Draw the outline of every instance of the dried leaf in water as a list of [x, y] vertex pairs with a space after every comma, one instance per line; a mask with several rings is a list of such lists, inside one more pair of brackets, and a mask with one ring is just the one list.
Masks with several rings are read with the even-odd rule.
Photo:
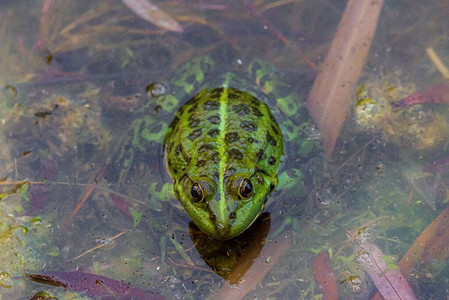
[[385, 256], [381, 250], [373, 243], [364, 242], [362, 245], [356, 248], [356, 255], [359, 262], [363, 265], [364, 269], [367, 273], [384, 299], [392, 300], [417, 299], [412, 290], [405, 277], [398, 269], [392, 270], [387, 268], [387, 264], [383, 258]]
[[143, 290], [132, 286], [125, 282], [98, 275], [76, 271], [70, 272], [45, 272], [38, 274], [28, 274], [27, 276], [30, 280], [41, 283], [58, 287], [62, 287], [69, 290], [77, 292], [84, 292], [90, 297], [97, 299], [163, 299], [159, 296], [153, 295], [149, 292]]
[[323, 138], [323, 142], [326, 154], [328, 158], [332, 152], [351, 103], [357, 82], [361, 74], [376, 29], [377, 23], [383, 0], [349, 0], [328, 53], [320, 68], [320, 72], [315, 80], [307, 101], [307, 107], [311, 115], [320, 128]]
[[182, 27], [172, 16], [158, 8], [155, 4], [147, 0], [122, 0], [123, 3], [136, 14], [143, 19], [161, 28], [180, 33], [184, 31]]
[[331, 261], [330, 256], [328, 252], [321, 252], [316, 255], [313, 262], [313, 268], [314, 278], [317, 285], [323, 292], [323, 299], [328, 300], [338, 300], [338, 290], [336, 278], [336, 275], [331, 265]]
[[[446, 209], [442, 211], [440, 215], [432, 221], [432, 223], [428, 225], [416, 239], [401, 259], [398, 265], [400, 269], [403, 274], [408, 275], [412, 273], [416, 265], [423, 260], [423, 257], [426, 252], [429, 253], [427, 250], [429, 246], [430, 242], [440, 235], [445, 233], [449, 225], [449, 206]], [[379, 292], [374, 296], [379, 298]], [[430, 258], [429, 256], [425, 258], [428, 260]], [[438, 255], [438, 252], [432, 255]]]
[[419, 91], [413, 94], [408, 96], [394, 104], [395, 107], [404, 107], [413, 105], [417, 104], [430, 103], [436, 103], [449, 104], [449, 82], [444, 82], [444, 83], [430, 87], [423, 92]]
[[402, 271], [406, 275], [411, 273], [416, 265], [422, 260], [422, 257], [430, 241], [436, 237], [447, 231], [449, 224], [449, 207], [447, 207], [442, 213], [427, 226], [410, 247], [406, 253], [399, 262], [399, 266]]

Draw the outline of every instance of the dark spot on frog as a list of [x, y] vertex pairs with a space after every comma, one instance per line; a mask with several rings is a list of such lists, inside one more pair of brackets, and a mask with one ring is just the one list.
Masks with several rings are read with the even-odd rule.
[[215, 152], [211, 152], [210, 155], [210, 159], [214, 161], [215, 164], [218, 164], [220, 159], [219, 158], [219, 153], [214, 151]]
[[211, 124], [219, 124], [220, 122], [220, 116], [216, 115], [209, 117], [208, 120]]
[[176, 147], [175, 152], [176, 155], [178, 155], [182, 153], [182, 145], [178, 144]]
[[200, 121], [199, 119], [195, 118], [189, 118], [190, 122], [189, 121], [189, 126], [191, 129], [195, 128], [199, 125]]
[[172, 137], [173, 136], [177, 135], [178, 131], [179, 131], [177, 126], [176, 128], [175, 126], [175, 128], [171, 133]]
[[268, 160], [268, 163], [271, 165], [275, 165], [276, 161], [276, 159], [272, 156], [270, 156]]
[[258, 117], [264, 116], [263, 115], [260, 110], [256, 107], [255, 106], [251, 106], [251, 108], [253, 112], [254, 115]]
[[225, 139], [226, 143], [228, 143], [228, 144], [237, 142], [239, 140], [239, 136], [237, 132], [230, 132], [226, 134]]
[[204, 102], [203, 105], [203, 109], [207, 111], [209, 111], [218, 110], [220, 105], [221, 104], [217, 101], [207, 100], [209, 101]]
[[199, 137], [202, 133], [202, 129], [200, 128], [195, 130], [189, 134], [188, 139], [192, 140], [193, 141]]
[[203, 144], [203, 145], [199, 147], [198, 152], [199, 153], [201, 153], [207, 151], [211, 151], [215, 149], [215, 146], [211, 144]]
[[257, 98], [253, 97], [251, 97], [251, 104], [252, 106], [257, 108], [257, 107], [261, 105], [262, 101], [261, 103]]
[[223, 87], [218, 87], [220, 88], [215, 88], [214, 91], [220, 94], [223, 93], [224, 89]]
[[210, 217], [211, 220], [215, 220], [216, 219], [216, 215], [215, 214], [211, 214]]
[[[179, 157], [180, 155], [184, 159], [187, 165], [190, 164], [191, 158], [184, 150], [181, 144], [178, 144], [175, 149], [175, 155]], [[172, 164], [172, 163], [169, 155], [169, 159], [168, 162], [171, 166]], [[182, 170], [183, 171], [185, 170], [185, 166]]]
[[230, 168], [226, 170], [225, 173], [224, 177], [228, 177], [231, 176], [236, 173], [236, 170], [234, 168]]
[[210, 93], [210, 96], [209, 97], [213, 99], [219, 99], [221, 96], [223, 92], [223, 88], [215, 88], [217, 89], [213, 89]]
[[275, 134], [280, 135], [281, 133], [278, 127], [276, 126], [273, 125], [275, 124], [271, 124], [271, 127], [273, 131]]
[[268, 143], [272, 145], [272, 146], [276, 146], [277, 144], [276, 140], [271, 135], [268, 131], [266, 137]]
[[228, 99], [237, 99], [241, 96], [241, 92], [236, 90], [235, 90], [231, 92], [227, 95]]
[[229, 218], [232, 219], [234, 219], [236, 217], [236, 213], [234, 212], [230, 212], [229, 214]]
[[197, 104], [193, 104], [188, 110], [187, 112], [190, 114], [191, 114], [196, 111], [198, 106]]
[[240, 104], [236, 105], [232, 105], [234, 106], [232, 108], [235, 113], [240, 116], [244, 116], [248, 114], [250, 111], [250, 106], [249, 108], [247, 104]]
[[257, 130], [257, 125], [254, 123], [250, 121], [242, 121], [240, 125], [241, 128], [248, 132], [252, 132]]
[[243, 157], [243, 156], [242, 152], [237, 149], [232, 149], [230, 150], [229, 150], [227, 154], [228, 156], [228, 158], [237, 160], [241, 160]]
[[264, 159], [265, 157], [264, 151], [262, 149], [258, 149], [260, 150], [256, 153], [256, 159], [259, 161]]
[[178, 111], [178, 115], [182, 115], [184, 112], [186, 108], [186, 106], [184, 105], [180, 107]]
[[[191, 157], [185, 153], [183, 151], [183, 156], [185, 160], [187, 165], [189, 165], [191, 161]], [[183, 168], [183, 170], [184, 172], [186, 168]]]
[[220, 132], [219, 129], [215, 128], [214, 128], [210, 130], [209, 129], [208, 135], [213, 138], [217, 137], [218, 136]]
[[177, 124], [179, 121], [180, 120], [178, 116], [175, 116], [175, 117], [171, 123], [170, 126], [170, 128], [174, 128]]
[[198, 167], [202, 167], [206, 164], [206, 160], [201, 160], [197, 161], [196, 167], [197, 166]]

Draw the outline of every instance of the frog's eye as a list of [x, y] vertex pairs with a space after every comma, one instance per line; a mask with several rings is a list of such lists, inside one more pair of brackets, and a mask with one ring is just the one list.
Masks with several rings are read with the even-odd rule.
[[245, 179], [241, 181], [238, 191], [240, 197], [244, 198], [242, 199], [247, 199], [251, 197], [253, 194], [253, 186], [252, 182], [249, 179]]
[[203, 201], [204, 199], [204, 192], [200, 184], [196, 183], [192, 185], [191, 190], [191, 195], [194, 203], [199, 203]]

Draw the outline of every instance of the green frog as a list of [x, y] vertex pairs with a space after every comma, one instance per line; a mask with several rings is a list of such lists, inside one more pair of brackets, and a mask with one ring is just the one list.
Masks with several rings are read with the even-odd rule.
[[[253, 223], [263, 210], [270, 195], [278, 185], [278, 168], [283, 162], [284, 144], [295, 142], [294, 151], [301, 157], [308, 156], [317, 140], [309, 137], [297, 140], [308, 133], [310, 125], [301, 101], [298, 96], [277, 74], [272, 66], [260, 60], [256, 60], [249, 65], [247, 73], [224, 72], [213, 76], [214, 62], [209, 56], [195, 58], [180, 69], [175, 79], [169, 84], [171, 93], [159, 97], [160, 106], [155, 110], [162, 110], [172, 114], [178, 109], [170, 125], [150, 116], [134, 121], [132, 126], [134, 131], [133, 144], [134, 148], [144, 150], [149, 142], [160, 142], [163, 133], [164, 150], [166, 165], [173, 180], [173, 192], [191, 219], [199, 229], [212, 238], [220, 240], [226, 240], [237, 236], [243, 232]], [[302, 179], [302, 172], [296, 169], [293, 176], [287, 172], [280, 175], [282, 188], [298, 187], [297, 181]], [[283, 114], [287, 116], [280, 126], [275, 116]], [[294, 116], [302, 121], [297, 125], [288, 118]], [[271, 110], [268, 104], [274, 105]]]

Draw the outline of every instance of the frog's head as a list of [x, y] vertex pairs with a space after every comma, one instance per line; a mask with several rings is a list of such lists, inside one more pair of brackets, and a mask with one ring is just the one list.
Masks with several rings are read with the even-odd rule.
[[186, 211], [194, 223], [205, 233], [209, 236], [216, 239], [223, 240], [229, 239], [241, 234], [252, 224], [262, 211], [269, 195], [274, 189], [278, 182], [277, 177], [271, 177], [260, 171], [256, 171], [252, 173], [246, 172], [238, 173], [217, 180], [207, 177], [185, 176], [175, 183], [174, 190]]

